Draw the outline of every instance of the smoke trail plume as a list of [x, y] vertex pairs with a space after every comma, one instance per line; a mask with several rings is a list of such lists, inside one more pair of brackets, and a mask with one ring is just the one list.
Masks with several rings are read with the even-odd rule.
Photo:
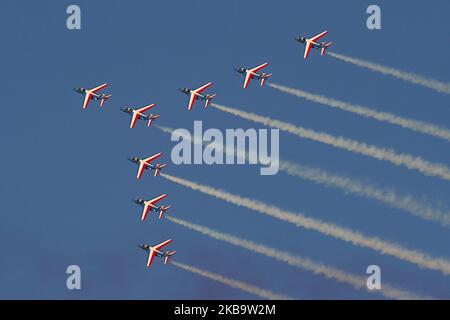
[[351, 178], [334, 174], [318, 168], [295, 164], [295, 163], [280, 160], [280, 165], [279, 170], [284, 171], [288, 174], [294, 176], [319, 184], [340, 189], [346, 192], [376, 200], [391, 207], [403, 210], [411, 214], [420, 218], [436, 222], [447, 227], [450, 223], [450, 213], [433, 207], [426, 203], [418, 201], [411, 195], [400, 195], [394, 190], [390, 188], [383, 188]]
[[426, 134], [446, 140], [450, 142], [450, 131], [446, 128], [432, 124], [416, 120], [401, 117], [390, 113], [377, 111], [360, 105], [356, 105], [315, 94], [310, 93], [299, 89], [290, 88], [279, 84], [269, 83], [268, 85], [283, 92], [321, 104], [356, 114], [365, 117], [392, 124], [418, 132]]
[[390, 242], [374, 237], [367, 236], [359, 232], [343, 227], [316, 219], [308, 217], [302, 214], [297, 214], [260, 201], [247, 198], [205, 185], [200, 184], [184, 179], [166, 174], [161, 174], [161, 176], [173, 182], [225, 201], [281, 220], [306, 229], [313, 230], [325, 235], [359, 246], [372, 249], [382, 254], [386, 254], [417, 265], [422, 268], [439, 271], [445, 275], [450, 275], [450, 261], [444, 258], [434, 258], [425, 253], [416, 250], [412, 250]]
[[287, 296], [274, 293], [268, 290], [257, 287], [240, 281], [225, 277], [221, 275], [204, 270], [185, 264], [173, 261], [170, 263], [175, 266], [185, 270], [202, 276], [226, 285], [233, 288], [239, 289], [243, 291], [260, 297], [265, 299], [274, 300], [292, 300], [293, 298]]
[[[450, 213], [433, 207], [426, 203], [418, 201], [411, 195], [399, 195], [393, 188], [383, 188], [355, 179], [331, 173], [316, 167], [301, 165], [285, 160], [280, 159], [279, 164], [279, 170], [284, 172], [291, 176], [297, 177], [314, 183], [343, 190], [346, 193], [350, 193], [354, 194], [378, 201], [394, 208], [403, 210], [417, 217], [439, 223], [443, 226], [450, 226]], [[227, 153], [235, 151], [224, 148], [223, 144], [215, 141], [217, 150]], [[236, 149], [237, 156], [247, 160], [248, 157], [248, 151]], [[162, 131], [172, 135], [174, 129], [164, 126], [156, 125]], [[184, 139], [192, 140], [190, 135], [185, 135]], [[204, 144], [203, 141], [192, 141], [196, 144]]]
[[215, 104], [210, 105], [217, 109], [251, 121], [259, 123], [285, 131], [303, 138], [309, 139], [352, 152], [368, 156], [380, 160], [387, 161], [399, 166], [401, 165], [418, 171], [425, 175], [438, 177], [445, 180], [450, 180], [450, 168], [443, 164], [430, 162], [419, 157], [406, 154], [400, 154], [390, 149], [386, 149], [338, 136], [334, 136], [323, 132], [318, 132], [291, 124], [283, 121], [277, 120], [221, 105]]
[[228, 234], [219, 232], [209, 228], [176, 218], [171, 216], [167, 219], [177, 224], [210, 237], [214, 239], [226, 242], [247, 250], [272, 258], [297, 268], [321, 275], [339, 282], [347, 284], [358, 290], [366, 290], [373, 293], [380, 293], [388, 298], [399, 299], [431, 299], [431, 297], [427, 297], [399, 289], [397, 289], [388, 284], [383, 284], [381, 291], [372, 291], [367, 288], [366, 279], [362, 277], [348, 273], [339, 269], [316, 262], [308, 258], [298, 256], [294, 254], [263, 245]]
[[351, 57], [331, 52], [327, 54], [342, 61], [354, 64], [354, 65], [366, 68], [373, 71], [383, 74], [392, 76], [410, 83], [420, 85], [442, 93], [450, 94], [450, 84], [446, 83], [433, 79], [422, 76], [411, 72], [407, 72], [393, 68]]

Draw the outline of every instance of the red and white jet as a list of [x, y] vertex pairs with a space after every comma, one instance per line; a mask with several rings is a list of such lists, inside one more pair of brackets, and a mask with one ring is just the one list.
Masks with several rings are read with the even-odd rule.
[[86, 109], [91, 99], [94, 100], [101, 100], [100, 105], [102, 108], [106, 100], [112, 96], [112, 94], [98, 94], [96, 93], [109, 85], [108, 83], [105, 83], [101, 85], [97, 87], [91, 89], [77, 88], [73, 89], [78, 93], [85, 94], [85, 97], [83, 105], [83, 109]]
[[198, 100], [205, 101], [205, 108], [207, 108], [211, 99], [212, 99], [218, 94], [203, 94], [202, 92], [212, 85], [214, 83], [210, 82], [196, 89], [183, 88], [179, 89], [182, 92], [190, 95], [189, 103], [188, 108], [189, 112], [191, 110], [194, 104], [195, 100]]
[[154, 155], [144, 159], [140, 159], [137, 157], [130, 157], [129, 160], [134, 163], [139, 164], [138, 172], [137, 175], [137, 179], [140, 179], [145, 169], [151, 170], [155, 170], [154, 176], [156, 176], [159, 174], [160, 170], [166, 166], [166, 164], [162, 164], [158, 163], [156, 164], [152, 164], [151, 162], [156, 159], [163, 155], [163, 153], [158, 153]]
[[153, 199], [147, 201], [140, 198], [134, 199], [132, 200], [136, 203], [142, 206], [143, 206], [143, 210], [141, 218], [142, 221], [145, 221], [146, 218], [149, 212], [149, 211], [158, 212], [159, 212], [159, 219], [162, 219], [166, 210], [170, 209], [172, 207], [171, 205], [167, 206], [161, 205], [157, 206], [156, 203], [167, 197], [167, 194], [163, 194]]
[[266, 80], [267, 79], [272, 76], [272, 73], [268, 74], [264, 73], [258, 73], [258, 71], [264, 68], [268, 65], [268, 63], [264, 63], [260, 65], [251, 69], [248, 69], [244, 67], [242, 67], [235, 69], [238, 73], [245, 74], [245, 78], [243, 88], [246, 89], [251, 79], [255, 78], [256, 79], [261, 80], [260, 85], [263, 86]]
[[150, 127], [154, 119], [160, 118], [159, 117], [159, 115], [155, 114], [144, 114], [144, 111], [145, 112], [152, 108], [156, 106], [156, 104], [151, 104], [144, 107], [137, 109], [133, 109], [128, 107], [124, 108], [121, 108], [122, 111], [131, 115], [131, 119], [130, 128], [134, 128], [135, 125], [138, 119], [147, 120], [148, 120], [148, 127]]
[[325, 31], [311, 38], [300, 37], [300, 36], [296, 38], [297, 41], [304, 44], [305, 45], [304, 58], [306, 60], [308, 56], [311, 49], [311, 48], [320, 49], [321, 49], [321, 56], [325, 55], [326, 49], [334, 42], [327, 42], [329, 43], [321, 42], [319, 43], [316, 41], [326, 35], [329, 31]]
[[169, 261], [169, 258], [177, 252], [175, 251], [161, 251], [160, 249], [167, 245], [173, 241], [172, 239], [169, 239], [165, 241], [154, 246], [144, 245], [146, 244], [140, 245], [139, 246], [140, 248], [148, 252], [149, 253], [147, 261], [147, 266], [149, 269], [151, 265], [155, 256], [159, 257], [164, 258], [164, 264], [167, 265]]

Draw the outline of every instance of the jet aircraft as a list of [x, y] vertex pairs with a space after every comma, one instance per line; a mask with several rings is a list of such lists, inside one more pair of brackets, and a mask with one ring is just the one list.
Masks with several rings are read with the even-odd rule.
[[162, 164], [158, 163], [156, 164], [152, 164], [151, 162], [156, 159], [163, 155], [163, 153], [158, 153], [154, 155], [144, 159], [141, 159], [137, 157], [130, 157], [129, 160], [134, 163], [139, 165], [137, 176], [137, 179], [140, 179], [145, 169], [146, 170], [153, 170], [155, 171], [154, 176], [156, 176], [159, 174], [160, 170], [166, 166], [166, 164]]
[[191, 111], [195, 101], [198, 100], [205, 101], [205, 108], [207, 108], [211, 99], [212, 99], [217, 95], [215, 94], [209, 94], [201, 93], [213, 84], [214, 83], [210, 82], [196, 89], [182, 88], [178, 89], [182, 92], [186, 94], [190, 95], [188, 110]]
[[91, 99], [92, 100], [101, 100], [100, 105], [102, 108], [104, 104], [107, 99], [108, 99], [113, 95], [111, 94], [98, 94], [97, 92], [101, 90], [109, 85], [108, 83], [105, 83], [101, 85], [91, 89], [79, 88], [74, 88], [75, 91], [81, 94], [85, 94], [85, 97], [83, 105], [83, 109], [86, 109]]
[[308, 56], [311, 49], [311, 48], [320, 49], [321, 49], [321, 56], [325, 55], [326, 51], [326, 49], [334, 42], [318, 42], [316, 41], [326, 35], [329, 31], [325, 31], [311, 38], [307, 38], [300, 36], [296, 38], [297, 41], [305, 45], [304, 58], [306, 60]]
[[140, 198], [134, 199], [132, 200], [137, 204], [143, 206], [143, 211], [141, 216], [141, 220], [144, 221], [150, 211], [155, 212], [159, 212], [159, 219], [163, 218], [165, 212], [172, 207], [171, 205], [167, 206], [161, 205], [154, 205], [158, 202], [167, 197], [167, 194], [163, 194], [159, 196], [150, 200], [144, 200]]
[[153, 120], [159, 118], [159, 115], [150, 113], [148, 114], [144, 114], [144, 111], [145, 112], [152, 108], [156, 106], [155, 104], [151, 104], [144, 107], [137, 109], [133, 109], [129, 107], [127, 107], [121, 108], [122, 111], [131, 115], [131, 119], [130, 128], [134, 128], [134, 127], [138, 119], [149, 121], [147, 125], [149, 128], [152, 124]]
[[264, 73], [258, 73], [258, 71], [264, 68], [268, 65], [268, 63], [264, 63], [260, 65], [251, 69], [248, 69], [244, 67], [242, 67], [235, 69], [238, 73], [245, 74], [245, 78], [243, 88], [246, 89], [251, 79], [256, 79], [261, 80], [260, 85], [263, 86], [266, 80], [267, 79], [272, 76], [272, 73], [268, 74]]
[[168, 264], [169, 260], [170, 257], [174, 255], [177, 251], [161, 251], [160, 249], [167, 245], [173, 241], [172, 239], [169, 239], [165, 241], [154, 246], [150, 246], [145, 244], [139, 245], [140, 248], [148, 252], [149, 253], [147, 261], [147, 266], [149, 269], [151, 265], [155, 256], [159, 257], [164, 258], [164, 264]]

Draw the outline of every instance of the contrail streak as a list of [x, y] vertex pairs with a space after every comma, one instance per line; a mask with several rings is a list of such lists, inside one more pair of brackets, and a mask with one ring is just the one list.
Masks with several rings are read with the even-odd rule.
[[293, 300], [293, 298], [287, 296], [274, 293], [268, 290], [257, 287], [240, 281], [225, 277], [221, 275], [197, 268], [189, 265], [173, 261], [170, 263], [175, 266], [185, 270], [202, 276], [226, 285], [233, 288], [241, 290], [248, 293], [253, 294], [262, 298], [272, 300]]
[[[350, 193], [372, 199], [394, 208], [403, 210], [419, 218], [436, 222], [444, 226], [450, 225], [450, 212], [435, 208], [427, 203], [418, 201], [411, 195], [401, 195], [392, 188], [385, 188], [381, 187], [355, 179], [328, 172], [320, 168], [297, 164], [290, 161], [279, 159], [279, 170], [284, 172], [291, 176], [296, 177], [318, 184], [336, 188], [342, 190], [346, 193]], [[230, 148], [224, 148], [223, 144], [216, 141], [216, 148], [226, 153], [233, 152]], [[248, 151], [236, 149], [237, 155], [244, 159], [248, 158]], [[164, 126], [156, 125], [162, 131], [172, 135], [174, 129]], [[199, 141], [192, 139], [190, 135], [184, 135], [183, 138], [187, 139], [196, 144], [204, 144], [203, 141]]]
[[159, 174], [163, 177], [171, 181], [192, 189], [228, 202], [281, 220], [306, 229], [313, 230], [325, 235], [359, 246], [372, 249], [382, 254], [386, 254], [411, 263], [427, 269], [439, 271], [445, 275], [450, 275], [450, 261], [444, 258], [434, 258], [425, 253], [416, 250], [412, 250], [390, 242], [374, 237], [367, 236], [361, 233], [335, 224], [329, 223], [300, 214], [294, 213], [260, 201], [235, 195], [223, 190], [200, 184], [184, 179], [166, 174]]
[[268, 257], [298, 268], [333, 279], [336, 281], [347, 284], [358, 290], [362, 289], [372, 293], [380, 293], [388, 298], [399, 299], [433, 299], [430, 297], [420, 296], [420, 295], [392, 287], [391, 285], [383, 283], [381, 290], [372, 291], [367, 288], [366, 281], [364, 277], [359, 276], [348, 273], [339, 269], [316, 262], [308, 258], [298, 256], [294, 254], [260, 244], [228, 234], [220, 232], [215, 230], [173, 217], [166, 217], [171, 221], [177, 224], [217, 240], [223, 241], [228, 243], [253, 252], [261, 254]]
[[351, 178], [331, 173], [321, 169], [297, 164], [280, 160], [279, 166], [279, 170], [285, 172], [290, 175], [319, 184], [340, 189], [346, 192], [376, 200], [391, 207], [403, 210], [417, 217], [436, 222], [447, 227], [450, 223], [450, 213], [433, 207], [426, 203], [418, 201], [411, 195], [399, 195], [396, 191], [391, 188], [383, 188]]
[[430, 123], [420, 121], [402, 117], [386, 112], [380, 112], [360, 105], [356, 105], [319, 95], [310, 93], [299, 89], [296, 89], [273, 83], [267, 83], [271, 87], [277, 89], [283, 92], [321, 104], [334, 108], [336, 108], [365, 117], [375, 119], [382, 122], [386, 122], [392, 124], [418, 132], [426, 134], [446, 140], [450, 142], [450, 130]]
[[401, 165], [418, 171], [425, 175], [439, 177], [445, 180], [450, 180], [450, 168], [443, 164], [430, 162], [420, 157], [407, 154], [396, 153], [394, 150], [383, 148], [349, 139], [339, 136], [335, 136], [322, 132], [318, 132], [291, 124], [286, 122], [228, 107], [216, 104], [211, 104], [212, 107], [239, 117], [288, 132], [302, 138], [310, 139], [319, 142], [352, 152], [368, 156], [380, 160], [387, 161], [399, 166]]
[[331, 52], [327, 53], [327, 54], [333, 57], [346, 62], [351, 63], [357, 66], [363, 67], [376, 72], [383, 74], [392, 76], [410, 83], [420, 85], [434, 90], [443, 93], [450, 94], [450, 84], [446, 83], [430, 78], [425, 77], [411, 72], [407, 72], [367, 61]]

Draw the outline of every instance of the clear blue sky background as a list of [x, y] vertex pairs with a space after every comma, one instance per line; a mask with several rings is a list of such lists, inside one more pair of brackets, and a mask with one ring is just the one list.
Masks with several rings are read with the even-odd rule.
[[[299, 125], [398, 150], [450, 165], [448, 142], [318, 105], [254, 84], [242, 91], [242, 78], [232, 68], [269, 62], [274, 82], [409, 117], [450, 127], [449, 96], [350, 65], [314, 51], [306, 62], [302, 57], [303, 47], [293, 40], [298, 34], [312, 35], [329, 29], [327, 40], [334, 40], [333, 51], [449, 81], [450, 35], [448, 25], [449, 1], [365, 1], [232, 1], [77, 1], [82, 11], [82, 31], [66, 30], [66, 8], [73, 1], [0, 1], [2, 116], [0, 130], [3, 151], [1, 160], [0, 269], [0, 298], [120, 298], [161, 299], [255, 298], [251, 296], [157, 261], [150, 270], [145, 268], [146, 254], [135, 246], [172, 238], [177, 260], [297, 298], [380, 299], [381, 295], [371, 294], [211, 239], [155, 217], [142, 224], [139, 219], [141, 209], [129, 200], [136, 196], [148, 198], [167, 192], [174, 216], [295, 253], [363, 276], [369, 264], [381, 265], [383, 282], [423, 294], [450, 299], [450, 279], [434, 272], [288, 224], [187, 189], [160, 178], [135, 179], [136, 169], [126, 158], [132, 155], [144, 156], [163, 150], [167, 162], [173, 144], [167, 134], [139, 123], [134, 130], [129, 130], [129, 118], [118, 108], [156, 103], [161, 125], [192, 130], [193, 120], [202, 120], [205, 128], [252, 128], [256, 125], [211, 108], [206, 110], [196, 104], [191, 114], [187, 110], [187, 97], [177, 90], [181, 86], [194, 87], [213, 80], [218, 103], [289, 121]], [[256, 166], [168, 166], [166, 172], [296, 211], [450, 259], [450, 230], [372, 201], [281, 174], [261, 177]], [[280, 157], [397, 189], [448, 208], [449, 183], [379, 161], [280, 133]], [[113, 96], [101, 111], [96, 101], [82, 111], [82, 97], [71, 89], [78, 86], [91, 87], [107, 81]], [[366, 28], [366, 7], [375, 2], [382, 8], [382, 31], [371, 31]], [[76, 264], [82, 268], [82, 291], [66, 290], [66, 266]]]

